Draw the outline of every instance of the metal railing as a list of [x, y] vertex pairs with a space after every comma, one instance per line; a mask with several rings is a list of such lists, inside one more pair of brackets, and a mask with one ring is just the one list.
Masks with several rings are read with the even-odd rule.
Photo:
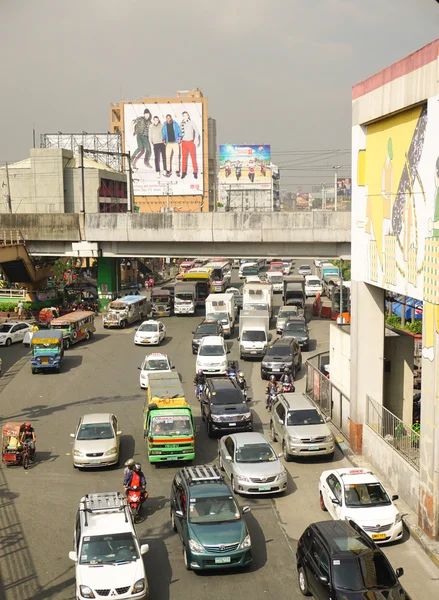
[[383, 406], [368, 396], [367, 395], [366, 416], [366, 424], [417, 470], [419, 471], [420, 443], [420, 434], [413, 430], [410, 426], [405, 424], [391, 412]]
[[25, 239], [22, 233], [19, 229], [14, 230], [5, 230], [1, 231], [0, 246], [5, 246], [18, 245], [25, 244]]
[[318, 367], [307, 361], [306, 364], [306, 393], [308, 397], [316, 403], [324, 414], [330, 417], [331, 421], [340, 432], [349, 440], [350, 434], [350, 399], [338, 388], [320, 371]]
[[[11, 298], [26, 298], [27, 290], [25, 289], [18, 289], [0, 288], [0, 297]], [[0, 307], [1, 309], [1, 305], [0, 303]]]

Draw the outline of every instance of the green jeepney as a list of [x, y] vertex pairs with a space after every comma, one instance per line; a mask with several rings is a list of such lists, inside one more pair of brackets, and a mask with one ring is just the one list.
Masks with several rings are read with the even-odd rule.
[[156, 463], [170, 461], [189, 461], [195, 458], [195, 430], [192, 410], [185, 398], [184, 392], [178, 374], [174, 372], [150, 373], [144, 412], [144, 438], [146, 443], [148, 458], [151, 463]]

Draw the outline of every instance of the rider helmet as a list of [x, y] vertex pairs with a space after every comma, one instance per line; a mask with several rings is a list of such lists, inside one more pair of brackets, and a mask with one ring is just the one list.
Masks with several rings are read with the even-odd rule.
[[25, 423], [25, 428], [28, 429], [32, 427], [31, 423], [30, 422], [26, 422], [28, 423]]
[[241, 370], [238, 374], [238, 377], [242, 379], [244, 379], [244, 374]]
[[230, 368], [231, 368], [235, 369], [236, 366], [234, 361], [231, 361], [230, 364]]
[[204, 375], [204, 373], [202, 369], [199, 369], [198, 371], [198, 375]]
[[128, 467], [133, 468], [135, 464], [135, 463], [134, 459], [130, 458], [132, 459], [128, 459], [125, 463], [125, 466]]
[[288, 374], [290, 373], [290, 369], [287, 365], [284, 369], [284, 373]]
[[270, 381], [272, 382], [276, 381], [276, 377], [273, 375], [270, 376]]
[[139, 463], [135, 463], [133, 467], [133, 470], [137, 472], [141, 471], [141, 465]]

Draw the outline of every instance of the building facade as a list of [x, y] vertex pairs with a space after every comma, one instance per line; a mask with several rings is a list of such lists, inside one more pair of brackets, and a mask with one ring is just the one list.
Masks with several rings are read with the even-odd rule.
[[189, 91], [178, 91], [175, 98], [143, 98], [139, 101], [127, 102], [123, 101], [110, 107], [110, 124], [111, 132], [121, 134], [124, 152], [130, 153], [133, 173], [133, 189], [135, 209], [139, 212], [208, 212], [213, 205], [215, 196], [216, 150], [216, 125], [214, 120], [208, 118], [208, 105], [207, 100], [199, 89]]
[[[433, 538], [437, 538], [439, 529], [439, 351], [439, 137], [439, 88], [437, 75], [439, 71], [439, 39], [354, 87], [352, 102], [352, 279], [350, 428], [351, 442], [355, 451], [361, 451], [385, 471], [400, 494], [406, 496], [412, 506], [416, 504], [420, 527]], [[401, 378], [413, 377], [413, 370], [403, 368], [413, 357], [404, 358], [405, 352], [395, 352], [385, 348], [385, 300], [397, 294], [413, 298], [423, 303], [422, 345], [422, 395], [419, 443], [413, 444], [409, 433], [402, 439], [403, 426], [383, 436], [383, 423], [371, 414], [380, 414], [381, 405], [400, 418], [410, 428], [412, 421], [413, 385], [407, 393], [403, 384], [400, 396], [391, 398], [386, 391], [386, 375], [398, 372]], [[408, 461], [403, 458], [402, 443], [409, 444], [412, 454]]]

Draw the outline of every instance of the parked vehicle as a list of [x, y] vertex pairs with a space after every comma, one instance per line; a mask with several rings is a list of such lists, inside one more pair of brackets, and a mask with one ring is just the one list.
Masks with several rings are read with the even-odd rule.
[[273, 288], [273, 292], [278, 292], [283, 293], [283, 288], [284, 276], [282, 272], [278, 271], [268, 271], [266, 274], [266, 279], [267, 283], [271, 284]]
[[230, 337], [234, 332], [235, 325], [237, 317], [237, 310], [235, 305], [234, 296], [232, 293], [227, 293], [221, 294], [217, 293], [207, 296], [205, 303], [207, 320], [216, 320], [220, 322], [223, 328], [224, 336]]
[[32, 374], [36, 374], [37, 372], [51, 369], [59, 374], [64, 354], [64, 339], [63, 332], [59, 330], [39, 330], [33, 333], [31, 343], [32, 352], [31, 363]]
[[207, 336], [224, 336], [223, 328], [221, 323], [214, 319], [204, 319], [197, 327], [192, 333], [193, 334], [192, 343], [192, 353], [197, 355], [198, 349], [202, 339]]
[[118, 428], [118, 421], [115, 415], [106, 413], [96, 413], [82, 416], [80, 419], [75, 433], [69, 435], [74, 440], [72, 451], [73, 466], [76, 468], [97, 467], [116, 465], [119, 463], [120, 439], [122, 432]]
[[244, 433], [233, 433], [221, 438], [219, 444], [219, 466], [226, 474], [230, 480], [232, 489], [236, 493], [244, 495], [260, 494], [264, 495], [284, 492], [287, 488], [287, 473], [279, 458], [282, 454], [278, 456], [272, 446], [260, 432], [246, 432]]
[[179, 315], [183, 314], [188, 315], [194, 315], [195, 313], [198, 302], [197, 291], [197, 283], [187, 281], [185, 282], [176, 283], [174, 289], [174, 314]]
[[207, 336], [202, 338], [198, 351], [196, 362], [196, 373], [202, 371], [207, 375], [225, 375], [227, 371], [227, 358], [226, 356], [228, 352], [225, 345], [224, 338], [221, 336]]
[[233, 494], [218, 469], [208, 464], [181, 468], [175, 476], [171, 487], [170, 514], [172, 529], [179, 534], [183, 545], [183, 562], [187, 570], [197, 570], [231, 568], [243, 568], [252, 562], [251, 539], [243, 515], [251, 510], [248, 506], [240, 507], [236, 502]]
[[246, 399], [237, 381], [228, 377], [221, 377], [219, 378], [208, 378], [201, 397], [201, 406], [202, 420], [206, 422], [208, 436], [212, 437], [216, 434], [221, 434], [230, 431], [253, 431], [253, 418], [252, 413], [247, 404]]
[[323, 291], [322, 284], [320, 280], [317, 276], [313, 275], [306, 275], [305, 278], [305, 294], [306, 298], [310, 297], [314, 297], [319, 294], [321, 295]]
[[0, 345], [4, 345], [9, 347], [12, 343], [23, 342], [25, 336], [28, 331], [30, 331], [31, 325], [25, 322], [5, 322], [0, 325]]
[[184, 391], [178, 374], [174, 372], [150, 373], [144, 413], [144, 437], [147, 448], [148, 459], [152, 463], [175, 461], [189, 461], [195, 458], [195, 429], [192, 411], [186, 400]]
[[292, 461], [295, 456], [299, 457], [325, 455], [332, 460], [335, 449], [335, 439], [327, 423], [327, 419], [303, 393], [279, 393], [276, 399], [270, 419], [270, 429], [271, 439], [281, 444], [286, 462]]
[[63, 331], [63, 339], [64, 349], [68, 349], [71, 345], [83, 340], [88, 341], [94, 334], [96, 330], [94, 320], [95, 316], [93, 312], [89, 311], [76, 311], [51, 320], [50, 329]]
[[88, 495], [81, 498], [74, 526], [73, 551], [69, 552], [69, 558], [75, 562], [76, 582], [75, 597], [79, 599], [104, 596], [122, 598], [132, 598], [136, 600], [148, 600], [149, 590], [142, 555], [149, 551], [148, 544], [139, 545], [131, 512], [124, 495], [119, 492], [102, 492]]
[[283, 374], [285, 367], [289, 368], [295, 380], [297, 373], [302, 368], [302, 357], [299, 344], [295, 339], [284, 339], [280, 338], [269, 345], [266, 351], [261, 364], [261, 378], [266, 381], [273, 374], [277, 379]]
[[269, 341], [269, 315], [268, 311], [253, 311], [243, 310], [240, 315], [239, 326], [239, 355], [241, 359], [250, 358], [263, 357]]
[[142, 323], [135, 331], [134, 340], [135, 345], [159, 345], [165, 339], [166, 335], [166, 328], [164, 324], [160, 321], [152, 320], [147, 320]]
[[286, 322], [292, 317], [298, 316], [298, 306], [281, 306], [279, 309], [276, 320], [276, 333], [281, 334], [284, 328]]
[[159, 317], [171, 316], [173, 310], [173, 306], [174, 302], [171, 296], [169, 291], [161, 289], [154, 289], [151, 293], [151, 304], [152, 316], [156, 318]]
[[107, 312], [103, 314], [102, 319], [104, 328], [113, 327], [117, 327], [124, 328], [128, 325], [140, 320], [144, 320], [152, 310], [150, 304], [144, 296], [136, 295], [132, 295], [119, 298], [109, 303], [107, 308]]

